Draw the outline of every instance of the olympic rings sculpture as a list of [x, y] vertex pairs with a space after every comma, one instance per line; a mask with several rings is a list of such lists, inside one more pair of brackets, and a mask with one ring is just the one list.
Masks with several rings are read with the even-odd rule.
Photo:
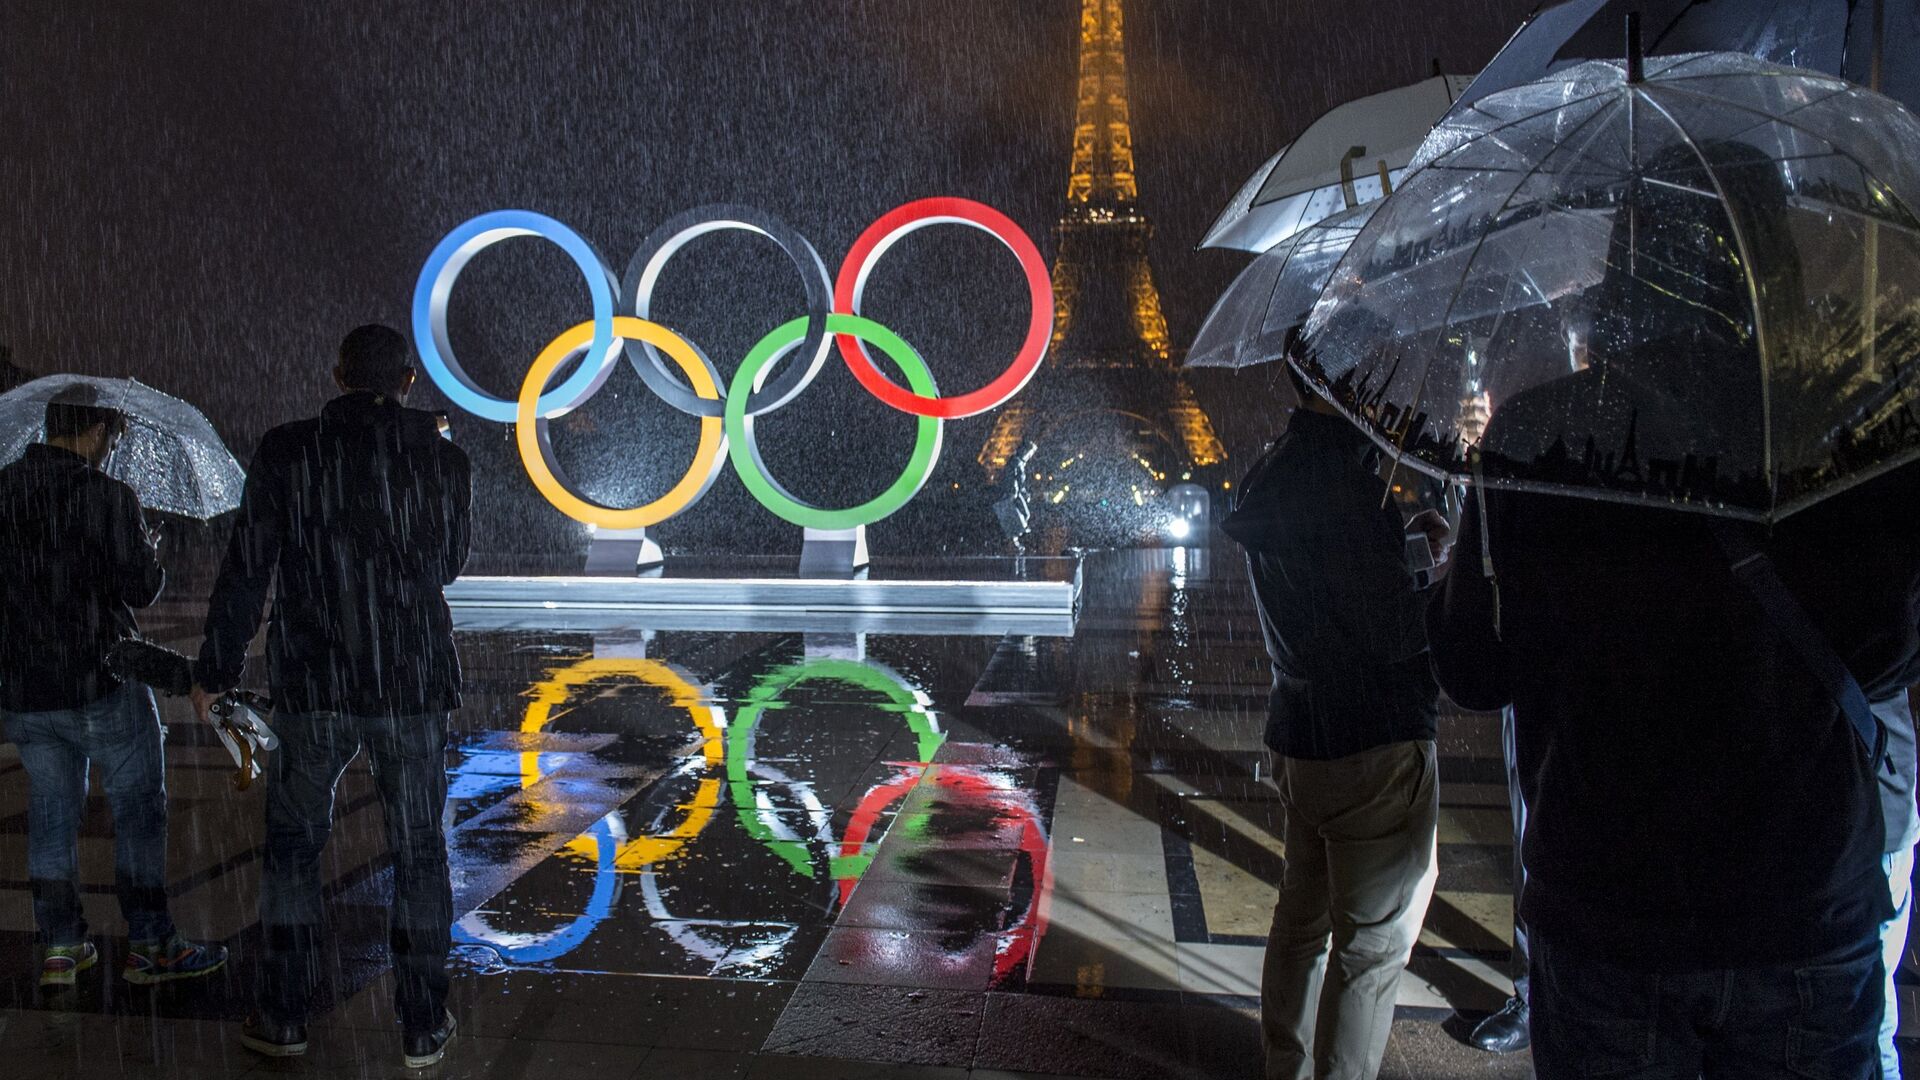
[[[559, 510], [578, 521], [611, 530], [642, 529], [667, 520], [696, 503], [714, 483], [724, 456], [759, 503], [789, 523], [817, 529], [842, 531], [881, 520], [910, 502], [931, 475], [941, 450], [942, 421], [982, 414], [1011, 400], [1037, 372], [1053, 332], [1054, 304], [1049, 271], [1034, 242], [1005, 215], [983, 204], [959, 198], [932, 198], [906, 203], [873, 222], [855, 241], [832, 284], [813, 245], [773, 215], [742, 205], [717, 205], [691, 210], [665, 222], [640, 245], [620, 282], [592, 246], [564, 223], [531, 211], [505, 210], [482, 214], [455, 228], [438, 244], [420, 271], [411, 318], [425, 372], [455, 405], [480, 418], [514, 424], [521, 459], [537, 489]], [[1033, 304], [1025, 339], [1010, 366], [986, 385], [965, 393], [943, 397], [919, 353], [890, 329], [858, 313], [873, 266], [895, 243], [916, 230], [935, 224], [959, 224], [986, 231], [1013, 252], [1021, 266]], [[914, 447], [905, 471], [878, 496], [854, 507], [819, 507], [792, 494], [767, 469], [754, 434], [754, 419], [791, 403], [816, 377], [834, 348], [866, 391], [918, 420]], [[515, 399], [488, 394], [458, 363], [447, 332], [447, 307], [457, 276], [476, 255], [503, 239], [536, 236], [556, 244], [578, 266], [589, 288], [592, 318], [560, 333], [533, 361]], [[694, 238], [720, 230], [741, 230], [770, 239], [787, 254], [803, 279], [807, 312], [769, 331], [747, 354], [730, 382], [692, 342], [649, 318], [654, 291], [669, 260]], [[582, 405], [601, 389], [622, 353], [649, 389], [669, 405], [699, 420], [700, 436], [689, 469], [670, 490], [650, 502], [627, 508], [607, 507], [580, 494], [552, 454], [546, 423]], [[867, 349], [875, 345], [906, 380], [905, 388], [882, 371]], [[586, 358], [556, 387], [556, 374], [584, 352]], [[804, 361], [779, 366], [797, 348]]]

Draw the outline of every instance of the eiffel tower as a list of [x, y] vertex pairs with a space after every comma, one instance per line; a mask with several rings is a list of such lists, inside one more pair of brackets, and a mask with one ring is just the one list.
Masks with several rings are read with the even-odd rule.
[[1041, 448], [1031, 466], [1033, 501], [1041, 524], [1066, 524], [1070, 542], [1085, 542], [1087, 529], [1112, 533], [1117, 518], [1151, 516], [1151, 505], [1168, 486], [1190, 480], [1208, 487], [1212, 471], [1225, 460], [1226, 452], [1178, 367], [1148, 257], [1152, 226], [1138, 206], [1126, 77], [1122, 0], [1082, 0], [1077, 109], [1065, 211], [1056, 228], [1057, 256], [1052, 271], [1056, 322], [1046, 364], [1026, 390], [1001, 410], [977, 460], [993, 482], [1030, 440]]

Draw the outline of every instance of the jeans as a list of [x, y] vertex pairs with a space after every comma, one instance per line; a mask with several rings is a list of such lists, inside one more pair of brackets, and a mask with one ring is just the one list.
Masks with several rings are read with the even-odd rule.
[[1540, 1080], [1587, 1077], [1652, 1080], [1811, 1078], [1818, 1080], [1878, 1080], [1882, 1075], [1877, 1039], [1883, 1006], [1883, 972], [1877, 935], [1863, 939], [1844, 953], [1802, 966], [1655, 974], [1616, 966], [1602, 954], [1558, 949], [1551, 938], [1536, 932], [1532, 944], [1531, 1029], [1535, 1071]]
[[1522, 858], [1523, 840], [1527, 815], [1517, 759], [1517, 742], [1514, 711], [1511, 705], [1502, 711], [1502, 741], [1512, 827], [1513, 847], [1512, 869], [1513, 941], [1508, 970], [1514, 987], [1514, 998], [1525, 1004], [1529, 999], [1528, 983], [1531, 964], [1527, 929], [1520, 913], [1526, 875]]
[[1262, 1026], [1268, 1080], [1362, 1080], [1378, 1073], [1390, 1032], [1400, 975], [1417, 937], [1436, 882], [1437, 791], [1435, 745], [1430, 741], [1396, 743], [1328, 762], [1279, 758], [1277, 776], [1285, 812], [1285, 866], [1262, 972]]
[[166, 893], [167, 802], [164, 779], [163, 728], [151, 690], [131, 683], [80, 709], [0, 714], [6, 738], [17, 744], [29, 784], [28, 867], [37, 929], [45, 945], [68, 946], [84, 942], [88, 931], [78, 895], [79, 833], [88, 794], [90, 764], [98, 765], [114, 826], [115, 876], [120, 906], [133, 942], [163, 941], [173, 934]]
[[407, 1032], [431, 1031], [442, 1019], [449, 982], [446, 968], [453, 915], [448, 859], [442, 820], [447, 794], [445, 755], [449, 717], [445, 712], [408, 716], [366, 717], [329, 713], [275, 716], [272, 724], [282, 743], [272, 757], [266, 806], [266, 841], [259, 913], [268, 938], [259, 1008], [270, 1020], [299, 1024], [309, 1017], [312, 987], [318, 976], [318, 934], [321, 921], [320, 857], [330, 837], [337, 780], [362, 748], [367, 751], [385, 819], [387, 842], [394, 866], [389, 942], [396, 977], [395, 1008]]
[[1894, 1042], [1899, 1024], [1895, 975], [1905, 951], [1912, 906], [1911, 880], [1914, 867], [1914, 849], [1908, 848], [1903, 851], [1883, 856], [1883, 865], [1887, 872], [1895, 916], [1882, 926], [1881, 937], [1885, 1008], [1878, 1039], [1883, 1070], [1886, 1077], [1900, 1077], [1899, 1057]]

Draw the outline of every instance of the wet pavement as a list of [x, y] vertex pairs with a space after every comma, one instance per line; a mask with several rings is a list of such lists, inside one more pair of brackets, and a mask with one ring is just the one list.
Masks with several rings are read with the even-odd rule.
[[[1090, 556], [1082, 618], [1073, 638], [629, 630], [464, 632], [468, 693], [447, 754], [457, 927], [454, 1005], [464, 1033], [435, 1075], [581, 1077], [1257, 1077], [1257, 974], [1281, 862], [1278, 811], [1260, 744], [1268, 671], [1240, 562], [1228, 551], [1176, 550]], [[390, 885], [377, 803], [363, 760], [342, 781], [327, 861], [328, 967], [308, 1056], [266, 1064], [238, 1047], [228, 1022], [245, 1015], [261, 934], [255, 918], [261, 790], [232, 791], [223, 752], [178, 702], [167, 702], [173, 830], [169, 880], [182, 931], [228, 943], [233, 968], [200, 983], [137, 991], [113, 974], [126, 948], [112, 893], [110, 824], [96, 796], [81, 840], [86, 909], [105, 955], [71, 994], [50, 997], [36, 988], [24, 862], [26, 782], [10, 745], [0, 753], [0, 1046], [32, 1075], [400, 1074], [383, 937]], [[1496, 718], [1449, 714], [1441, 727], [1440, 887], [1406, 978], [1384, 1077], [1530, 1076], [1525, 1055], [1495, 1059], [1460, 1044], [1467, 1020], [1505, 998], [1511, 850]], [[185, 601], [164, 605], [144, 622], [153, 637], [191, 648], [199, 616]]]

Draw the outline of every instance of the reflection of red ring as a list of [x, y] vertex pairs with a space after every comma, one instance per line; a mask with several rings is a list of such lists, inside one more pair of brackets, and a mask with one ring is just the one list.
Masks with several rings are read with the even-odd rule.
[[[868, 842], [882, 812], [913, 790], [924, 779], [930, 778], [937, 785], [991, 806], [1005, 819], [1017, 820], [1019, 827], [1017, 849], [1027, 857], [1034, 890], [1021, 911], [1007, 913], [1015, 917], [997, 932], [992, 986], [1001, 986], [1028, 961], [1047, 928], [1052, 882], [1049, 873], [1050, 842], [1030, 794], [997, 785], [979, 771], [963, 766], [920, 765], [906, 767], [907, 771], [868, 790], [851, 815], [841, 849], [841, 858], [855, 857]], [[849, 875], [839, 881], [839, 904], [844, 910], [861, 878]]]
[[1012, 364], [990, 383], [972, 392], [946, 397], [918, 395], [896, 384], [875, 365], [862, 343], [846, 334], [835, 335], [839, 351], [856, 378], [869, 393], [895, 408], [914, 415], [953, 419], [981, 414], [1004, 403], [1018, 393], [1037, 371], [1053, 332], [1054, 304], [1049, 271], [1037, 248], [1025, 232], [999, 211], [974, 201], [947, 196], [908, 202], [876, 220], [854, 243], [840, 269], [835, 288], [834, 311], [857, 315], [870, 267], [898, 240], [921, 227], [942, 223], [964, 224], [989, 232], [1009, 248], [1020, 261], [1033, 300], [1028, 334]]

